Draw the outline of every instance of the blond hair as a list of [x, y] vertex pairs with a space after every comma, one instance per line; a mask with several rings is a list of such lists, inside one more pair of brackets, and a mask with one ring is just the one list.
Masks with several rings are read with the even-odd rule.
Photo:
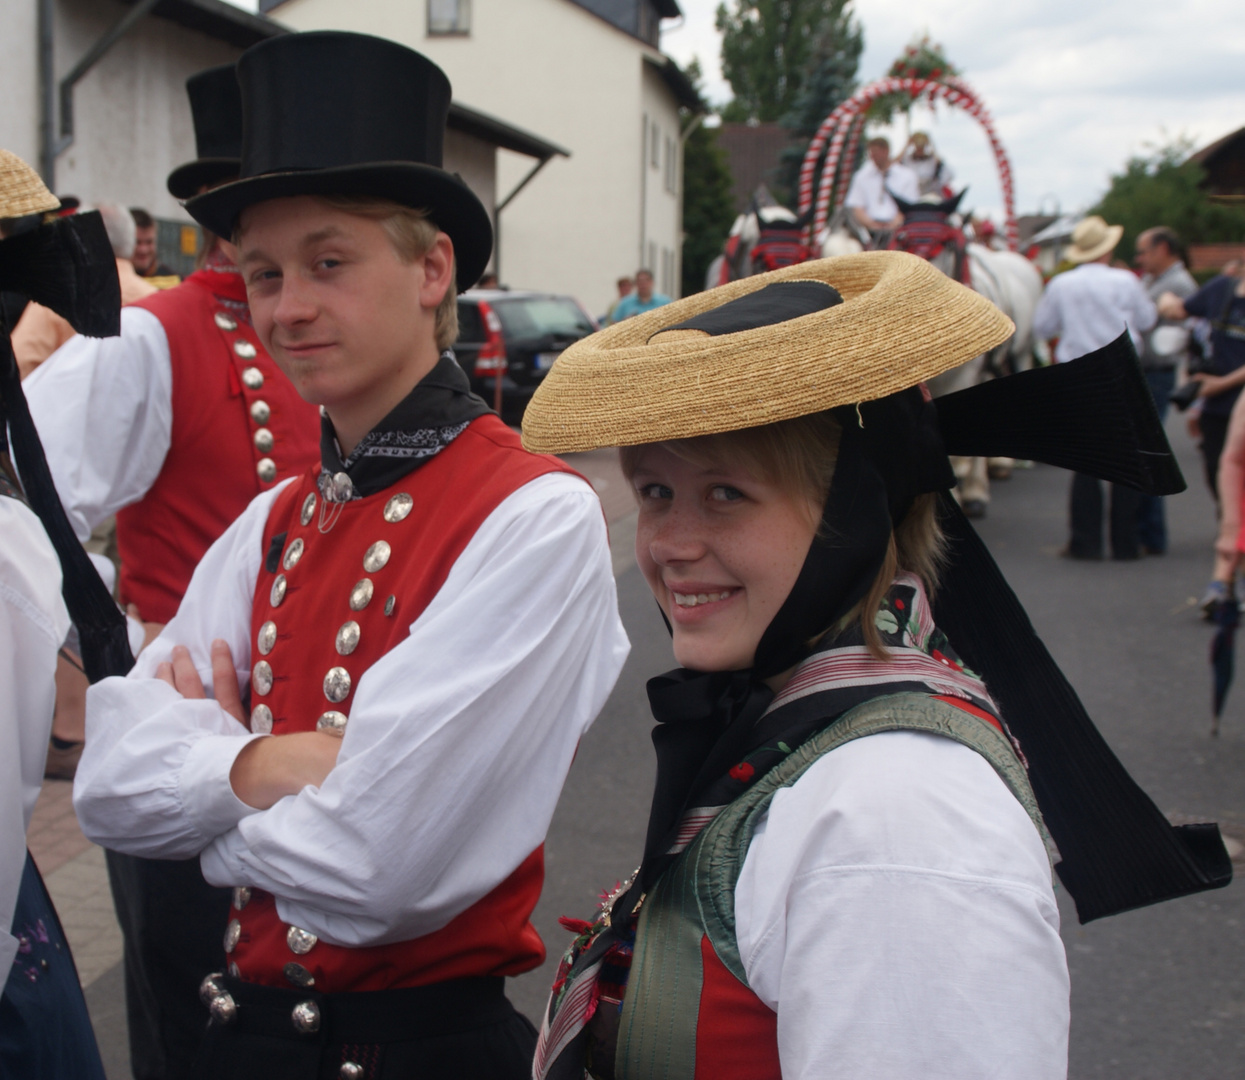
[[[806, 500], [817, 512], [813, 523], [825, 538], [820, 518], [835, 469], [842, 427], [827, 411], [763, 426], [658, 444], [685, 460], [702, 465], [718, 462], [738, 468], [794, 497]], [[890, 537], [883, 564], [865, 597], [838, 627], [827, 627], [825, 632], [837, 630], [859, 617], [866, 647], [880, 660], [888, 657], [874, 618], [898, 571], [907, 571], [919, 577], [931, 598], [936, 591], [945, 558], [945, 539], [938, 520], [937, 497], [932, 494], [919, 495]], [[621, 468], [629, 481], [633, 476], [645, 445], [620, 448]]]

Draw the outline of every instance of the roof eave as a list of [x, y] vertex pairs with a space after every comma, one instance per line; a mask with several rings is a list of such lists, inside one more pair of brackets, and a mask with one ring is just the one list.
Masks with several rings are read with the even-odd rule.
[[451, 102], [447, 122], [448, 128], [479, 138], [501, 148], [543, 160], [557, 156], [570, 157], [570, 151], [528, 132], [457, 102]]
[[698, 114], [708, 113], [708, 108], [693, 84], [672, 59], [664, 54], [653, 55], [645, 52], [643, 60], [654, 68], [673, 93], [679, 106]]

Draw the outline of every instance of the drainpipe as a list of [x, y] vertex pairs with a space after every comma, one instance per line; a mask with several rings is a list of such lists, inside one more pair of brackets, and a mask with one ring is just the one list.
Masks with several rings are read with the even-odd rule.
[[55, 124], [57, 98], [54, 69], [54, 20], [56, 0], [39, 0], [38, 21], [39, 51], [39, 71], [41, 86], [41, 173], [46, 186], [54, 192], [56, 159], [74, 143], [75, 131], [73, 104], [73, 88], [107, 52], [156, 6], [159, 0], [140, 0], [91, 47], [59, 84], [60, 123], [58, 134]]

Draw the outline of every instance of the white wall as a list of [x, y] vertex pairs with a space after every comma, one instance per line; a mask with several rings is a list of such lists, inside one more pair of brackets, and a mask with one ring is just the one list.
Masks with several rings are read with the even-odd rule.
[[[193, 129], [184, 83], [188, 76], [207, 67], [235, 60], [240, 50], [157, 17], [146, 16], [75, 86], [75, 141], [57, 160], [55, 191], [91, 201], [109, 200], [143, 207], [160, 217], [190, 220], [164, 187], [167, 175], [174, 167], [195, 157]], [[0, 8], [0, 86], [6, 107], [0, 111], [0, 144], [39, 168], [39, 112], [37, 0], [4, 0]], [[129, 8], [112, 0], [58, 0], [55, 23], [55, 69], [58, 81]]]
[[[614, 297], [614, 279], [637, 268], [641, 252], [643, 100], [650, 95], [649, 108], [671, 134], [677, 134], [676, 105], [659, 79], [647, 90], [643, 55], [657, 52], [567, 0], [472, 0], [472, 32], [466, 37], [426, 36], [426, 0], [289, 0], [271, 13], [293, 29], [347, 29], [389, 37], [424, 53], [446, 70], [458, 101], [569, 149], [570, 159], [555, 157], [502, 214], [502, 280], [511, 286], [549, 289], [575, 295], [593, 312], [603, 312]], [[529, 157], [502, 152], [498, 153], [497, 198], [503, 200], [535, 162]], [[659, 247], [678, 248], [673, 218], [654, 204], [653, 229], [670, 228]]]

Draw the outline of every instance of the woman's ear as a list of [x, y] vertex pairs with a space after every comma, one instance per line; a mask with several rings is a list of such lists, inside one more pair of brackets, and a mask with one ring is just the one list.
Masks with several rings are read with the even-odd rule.
[[421, 307], [434, 312], [441, 303], [449, 289], [453, 288], [454, 256], [452, 241], [446, 233], [438, 233], [432, 246], [419, 260], [424, 270], [422, 282], [419, 291], [419, 302]]

